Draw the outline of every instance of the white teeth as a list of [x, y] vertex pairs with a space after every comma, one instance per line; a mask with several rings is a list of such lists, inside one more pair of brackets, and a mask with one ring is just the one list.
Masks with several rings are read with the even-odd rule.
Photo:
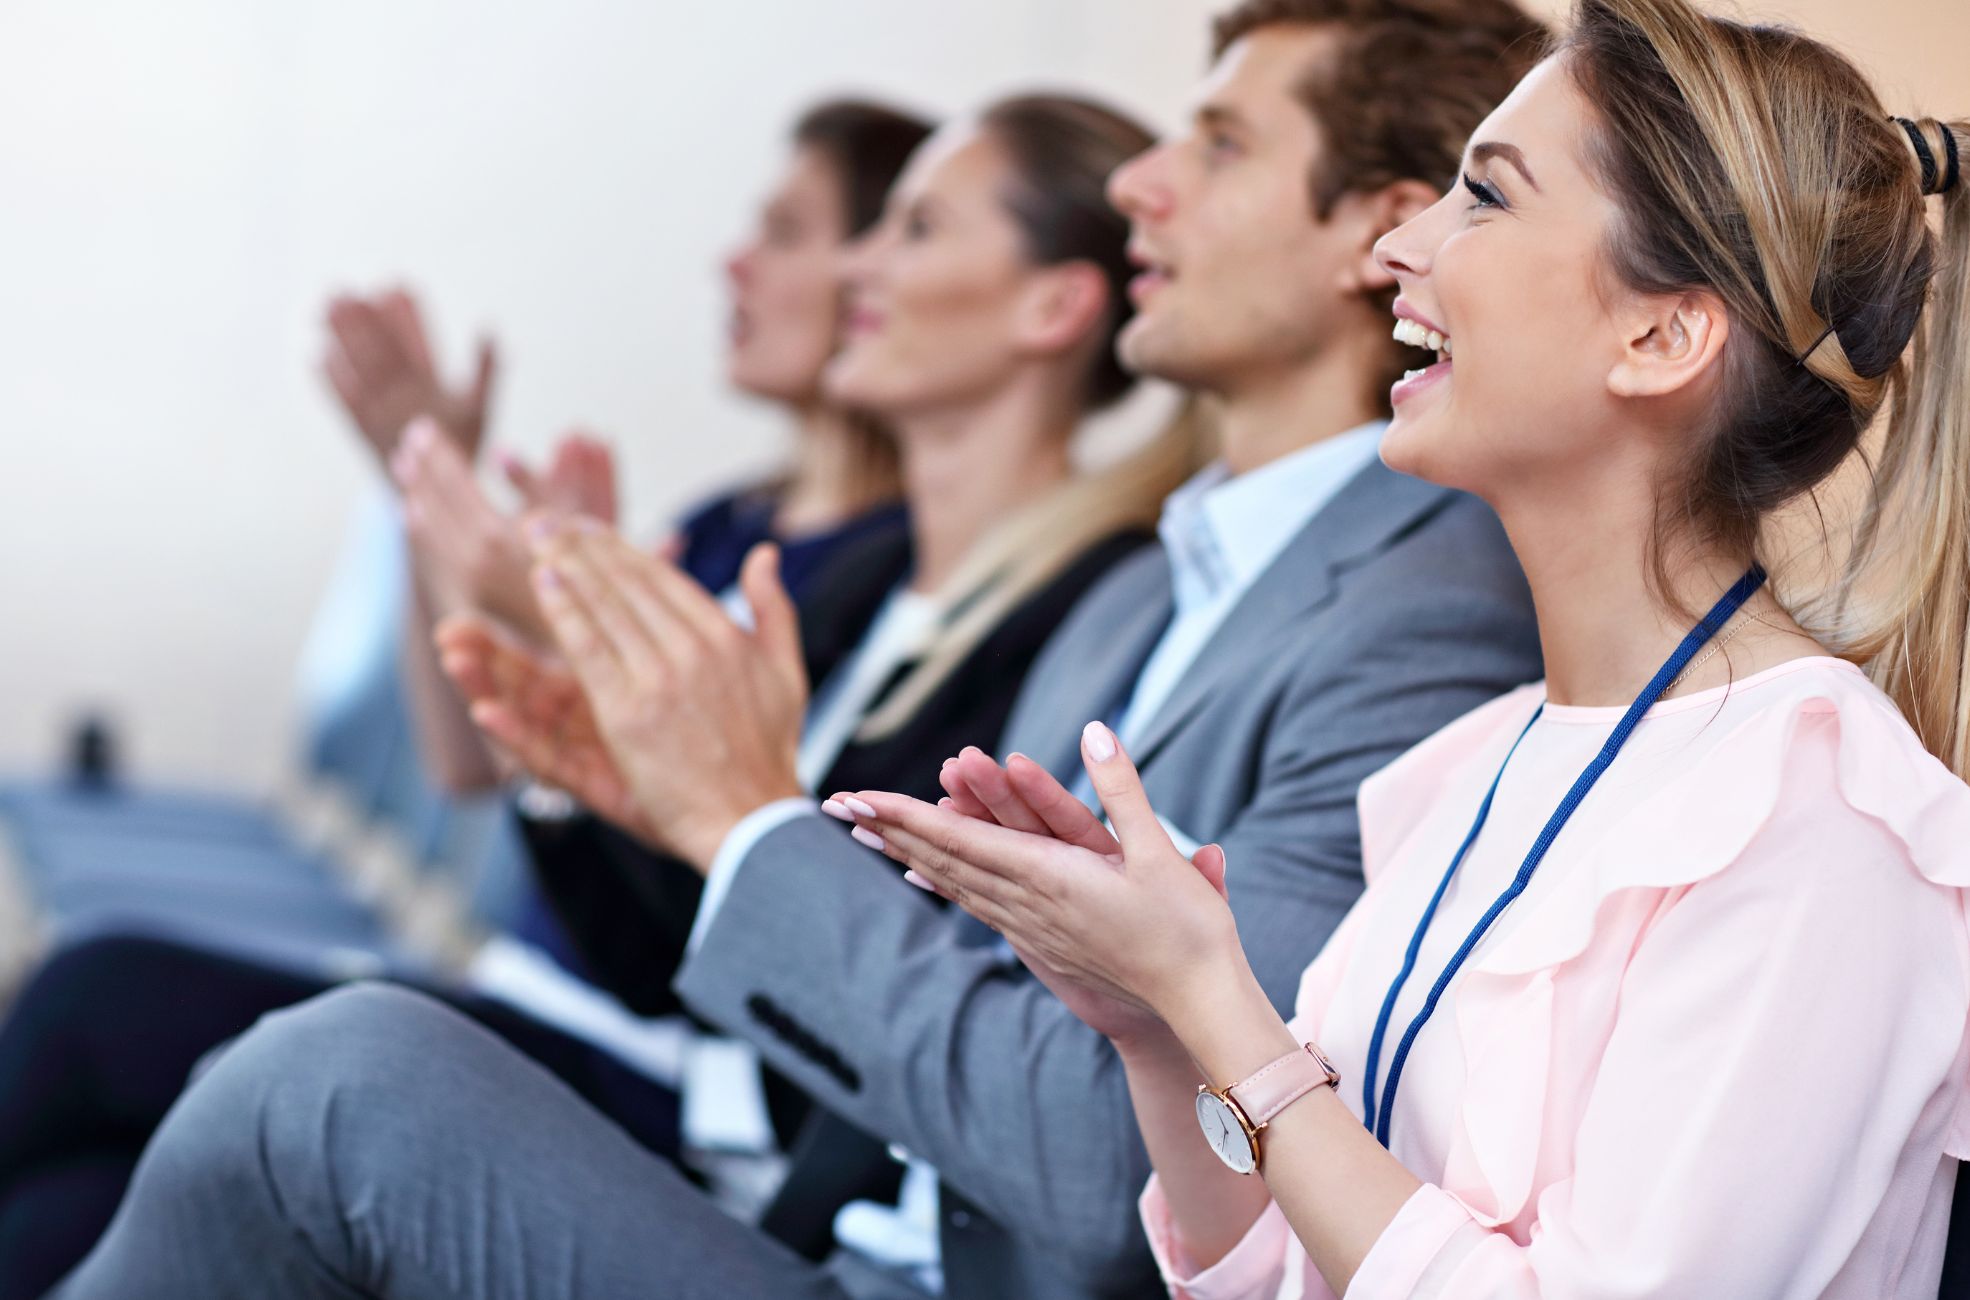
[[1391, 335], [1395, 340], [1408, 345], [1437, 352], [1447, 359], [1451, 354], [1451, 343], [1448, 337], [1440, 332], [1428, 328], [1415, 321], [1404, 318], [1398, 318]]
[[1407, 382], [1415, 379], [1425, 373], [1424, 369], [1412, 369], [1405, 372], [1402, 378], [1402, 382]]

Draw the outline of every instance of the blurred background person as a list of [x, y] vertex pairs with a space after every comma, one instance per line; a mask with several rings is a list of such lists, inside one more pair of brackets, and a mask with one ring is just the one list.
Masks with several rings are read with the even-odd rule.
[[[259, 881], [234, 878], [207, 892], [204, 876], [157, 859], [159, 827], [152, 820], [122, 842], [111, 916], [28, 987], [0, 1036], [0, 1157], [0, 1294], [36, 1294], [86, 1249], [111, 1214], [146, 1130], [169, 1104], [203, 1048], [242, 1030], [264, 1009], [305, 995], [348, 967], [338, 943], [385, 936], [370, 924], [354, 937], [342, 927], [341, 896], [309, 888], [276, 916], [257, 905]], [[474, 611], [526, 632], [538, 630], [514, 515], [496, 507], [473, 476], [490, 420], [498, 358], [490, 339], [480, 342], [469, 381], [446, 383], [420, 304], [404, 289], [331, 301], [323, 372], [363, 446], [402, 484], [409, 575], [390, 562], [401, 545], [387, 511], [358, 514], [350, 593], [323, 612], [353, 681], [326, 710], [321, 740], [329, 768], [407, 791], [380, 801], [406, 828], [443, 797], [499, 788], [497, 769], [431, 652], [431, 625], [442, 615]], [[790, 467], [693, 509], [673, 541], [688, 572], [714, 590], [730, 588], [745, 550], [768, 536], [781, 542], [788, 585], [805, 596], [814, 573], [848, 542], [902, 538], [894, 444], [878, 422], [823, 398], [819, 376], [839, 345], [842, 307], [839, 252], [878, 220], [890, 185], [931, 127], [919, 117], [875, 102], [842, 99], [814, 105], [795, 124], [785, 165], [761, 206], [754, 231], [725, 261], [731, 319], [725, 373], [737, 389], [787, 409], [796, 432]], [[501, 465], [525, 502], [611, 519], [617, 514], [614, 457], [592, 438], [570, 435], [538, 473], [506, 455]], [[530, 879], [523, 878], [467, 920], [506, 924], [565, 961], [570, 956]], [[156, 1031], [112, 1064], [92, 1045], [137, 1023]], [[375, 771], [376, 743], [358, 743], [379, 730], [416, 746]], [[638, 1135], [669, 1146], [676, 1116], [657, 1105]], [[577, 1084], [589, 1093], [615, 1086], [616, 1068], [603, 1058]], [[586, 1059], [528, 1039], [571, 1078]], [[521, 1038], [531, 1026], [482, 1003], [480, 1013]], [[184, 851], [191, 867], [220, 853], [204, 834]], [[538, 975], [541, 964], [508, 963], [503, 989]], [[168, 1007], [124, 1016], [147, 989], [167, 996]], [[241, 871], [275, 875], [286, 863], [263, 853]], [[166, 993], [209, 969], [201, 997]], [[80, 807], [92, 822], [112, 818], [119, 807], [93, 801]], [[176, 916], [179, 903], [204, 913], [187, 923]], [[402, 610], [385, 608], [401, 588]], [[493, 836], [489, 852], [513, 847]]]
[[[682, 568], [713, 592], [732, 587], [742, 555], [760, 540], [780, 542], [787, 584], [797, 599], [837, 546], [873, 532], [901, 528], [895, 447], [877, 421], [826, 399], [820, 389], [821, 371], [838, 348], [842, 308], [838, 251], [874, 224], [894, 176], [931, 129], [921, 118], [871, 102], [840, 100], [816, 105], [795, 124], [789, 158], [761, 208], [755, 232], [724, 261], [730, 299], [725, 374], [735, 390], [783, 409], [794, 432], [790, 462], [780, 470], [717, 495], [684, 515], [674, 541]], [[515, 518], [486, 500], [467, 469], [479, 449], [491, 352], [482, 344], [479, 377], [469, 395], [450, 394], [437, 383], [415, 302], [399, 289], [372, 300], [338, 299], [327, 312], [332, 340], [323, 367], [358, 432], [386, 462], [406, 497], [418, 579], [407, 663], [416, 682], [423, 748], [446, 787], [461, 793], [497, 784], [499, 775], [432, 668], [428, 629], [446, 615], [477, 611], [523, 634], [538, 634]], [[525, 505], [554, 507], [617, 521], [613, 463], [594, 440], [575, 434], [562, 442], [545, 472], [534, 472], [509, 452], [499, 462]], [[435, 436], [399, 442], [401, 432], [422, 415]]]
[[[804, 628], [819, 692], [800, 751], [801, 777], [812, 784], [857, 772], [886, 773], [927, 793], [935, 789], [934, 756], [963, 736], [995, 737], [1026, 668], [1062, 615], [1115, 562], [1146, 543], [1164, 494], [1196, 464], [1195, 423], [1179, 419], [1143, 450], [1109, 471], [1076, 475], [1069, 447], [1088, 413], [1118, 401], [1134, 383], [1113, 357], [1113, 337], [1126, 321], [1126, 222], [1102, 198], [1108, 171], [1149, 142], [1142, 127], [1089, 101], [1041, 97], [1004, 101], [924, 147], [878, 228], [850, 257], [850, 343], [827, 369], [830, 397], [880, 414], [898, 430], [911, 523], [908, 536], [870, 535], [843, 552], [810, 592]], [[16, 1214], [62, 1209], [46, 1190], [72, 1186], [62, 1173], [106, 1175], [105, 1133], [134, 1134], [157, 1121], [196, 1056], [258, 1015], [322, 989], [289, 973], [151, 940], [102, 941], [60, 956], [30, 989], [4, 1035], [5, 1055], [24, 1064], [0, 1099]], [[590, 839], [563, 840], [543, 866], [595, 901], [576, 918], [636, 950], [645, 969], [689, 928], [688, 906], [649, 925], [640, 898], [691, 872], [656, 855], [593, 854]], [[503, 1005], [463, 1000], [471, 1012], [541, 1060], [652, 1147], [674, 1151], [675, 1101], [659, 1082], [640, 1086], [607, 1060], [584, 1066], [585, 1044], [515, 1021]], [[470, 630], [514, 655], [524, 643], [479, 617]], [[82, 1010], [81, 990], [121, 986], [132, 995]], [[116, 1043], [139, 1023], [147, 1032], [126, 1058]], [[435, 445], [445, 434], [427, 425], [411, 436]], [[131, 1075], [157, 1083], [132, 1101]], [[60, 1236], [76, 1241], [84, 1224], [71, 1218]], [[510, 979], [500, 996], [528, 1000]], [[703, 1098], [715, 1115], [725, 1097]]]

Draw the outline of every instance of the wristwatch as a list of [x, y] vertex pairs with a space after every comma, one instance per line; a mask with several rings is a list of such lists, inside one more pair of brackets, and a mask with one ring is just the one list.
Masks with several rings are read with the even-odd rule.
[[1339, 1088], [1340, 1074], [1314, 1044], [1308, 1043], [1265, 1066], [1242, 1081], [1219, 1089], [1201, 1085], [1196, 1096], [1196, 1113], [1207, 1142], [1229, 1169], [1243, 1175], [1258, 1171], [1262, 1158], [1259, 1137], [1270, 1121], [1286, 1107], [1320, 1086]]

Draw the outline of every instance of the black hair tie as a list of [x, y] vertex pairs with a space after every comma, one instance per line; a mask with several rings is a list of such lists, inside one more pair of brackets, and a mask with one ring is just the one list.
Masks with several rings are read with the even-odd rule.
[[1835, 326], [1829, 323], [1810, 345], [1795, 358], [1795, 363], [1803, 367], [1812, 354], [1823, 344], [1825, 340], [1835, 332]]
[[1913, 148], [1920, 167], [1920, 189], [1924, 197], [1948, 193], [1958, 183], [1960, 171], [1959, 151], [1954, 133], [1947, 124], [1942, 124], [1942, 136], [1945, 148], [1945, 166], [1939, 179], [1936, 160], [1925, 135], [1915, 121], [1897, 116], [1893, 120], [1902, 128]]

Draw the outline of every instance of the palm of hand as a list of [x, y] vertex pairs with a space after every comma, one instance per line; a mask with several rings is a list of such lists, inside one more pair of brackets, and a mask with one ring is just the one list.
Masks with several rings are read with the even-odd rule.
[[[804, 677], [781, 674], [736, 628], [729, 642], [696, 666], [596, 702], [602, 720], [588, 719], [614, 760], [625, 788], [624, 799], [646, 810], [649, 820], [676, 828], [688, 826], [710, 793], [679, 777], [679, 739], [689, 737], [696, 763], [704, 772], [794, 772], [805, 698]], [[740, 799], [746, 812], [759, 801], [749, 796]]]
[[333, 341], [325, 364], [329, 381], [367, 443], [386, 461], [394, 451], [405, 426], [423, 414], [436, 419], [467, 456], [475, 455], [483, 435], [488, 398], [496, 362], [490, 342], [481, 342], [474, 379], [464, 387], [449, 390], [439, 376], [419, 307], [411, 296], [399, 289], [370, 298], [340, 298], [330, 304], [328, 319]]
[[545, 471], [537, 471], [511, 453], [501, 452], [500, 461], [525, 510], [540, 510], [563, 516], [584, 516], [613, 526], [618, 516], [618, 492], [613, 454], [608, 444], [581, 432], [571, 432], [559, 442]]
[[1144, 905], [1140, 889], [1129, 878], [1143, 875], [1143, 864], [1125, 862], [1121, 855], [1101, 855], [1071, 847], [1058, 854], [1059, 877], [1071, 890], [1056, 897], [1031, 899], [1008, 923], [1006, 932], [1016, 934], [1023, 959], [1046, 969], [1052, 979], [1081, 988], [1099, 1017], [1131, 1021], [1140, 1016], [1155, 1018], [1147, 992], [1155, 983], [1154, 954], [1170, 950], [1159, 936], [1159, 908]]
[[1013, 950], [1030, 972], [1078, 1018], [1092, 1029], [1113, 1041], [1137, 1039], [1166, 1032], [1166, 1027], [1156, 1013], [1132, 998], [1103, 988], [1084, 976], [1079, 979], [1062, 973], [1019, 945], [1012, 944]]
[[[1189, 921], [1224, 913], [1224, 852], [1207, 845], [1187, 860], [1159, 826], [1152, 833], [1138, 833], [1127, 850], [1108, 828], [1055, 778], [1035, 762], [1015, 756], [1002, 768], [974, 747], [947, 763], [940, 776], [949, 810], [979, 821], [1052, 840], [1043, 852], [1054, 860], [1062, 886], [1090, 895], [1078, 908], [1037, 905], [1032, 914], [1007, 925], [1020, 959], [1085, 1022], [1113, 1039], [1142, 1036], [1161, 1027], [1143, 991], [1155, 987], [1158, 963], [1140, 960], [1142, 952], [1189, 951], [1197, 937], [1189, 933]], [[1143, 800], [1136, 816], [1147, 832], [1155, 816]], [[1134, 913], [1134, 920], [1116, 923], [1118, 917]], [[1172, 908], [1171, 895], [1185, 900]]]
[[407, 367], [393, 372], [368, 375], [368, 385], [350, 410], [369, 442], [387, 452], [407, 425], [420, 415], [431, 414], [460, 445], [467, 445], [458, 428], [456, 411], [438, 385], [434, 375]]
[[627, 825], [637, 821], [630, 785], [612, 752], [587, 698], [572, 673], [521, 652], [508, 651], [506, 677], [514, 716], [538, 741], [531, 747], [547, 770], [538, 774], [575, 796], [600, 815]]
[[586, 437], [570, 436], [557, 447], [548, 472], [546, 499], [541, 504], [567, 513], [584, 515], [611, 524], [616, 523], [618, 512], [618, 490], [613, 457], [607, 445]]
[[568, 792], [599, 815], [640, 831], [629, 786], [604, 739], [587, 698], [571, 671], [504, 640], [474, 620], [448, 620], [438, 633], [445, 667], [471, 701], [473, 717], [537, 780]]
[[604, 526], [582, 521], [564, 525], [542, 514], [528, 526], [535, 547], [537, 589], [548, 625], [592, 707], [598, 730], [611, 753], [656, 845], [706, 870], [731, 827], [760, 806], [801, 793], [795, 759], [806, 692], [796, 611], [778, 580], [776, 547], [756, 546], [741, 569], [741, 586], [755, 614], [751, 631], [739, 627], [711, 594], [665, 560], [642, 553]]

